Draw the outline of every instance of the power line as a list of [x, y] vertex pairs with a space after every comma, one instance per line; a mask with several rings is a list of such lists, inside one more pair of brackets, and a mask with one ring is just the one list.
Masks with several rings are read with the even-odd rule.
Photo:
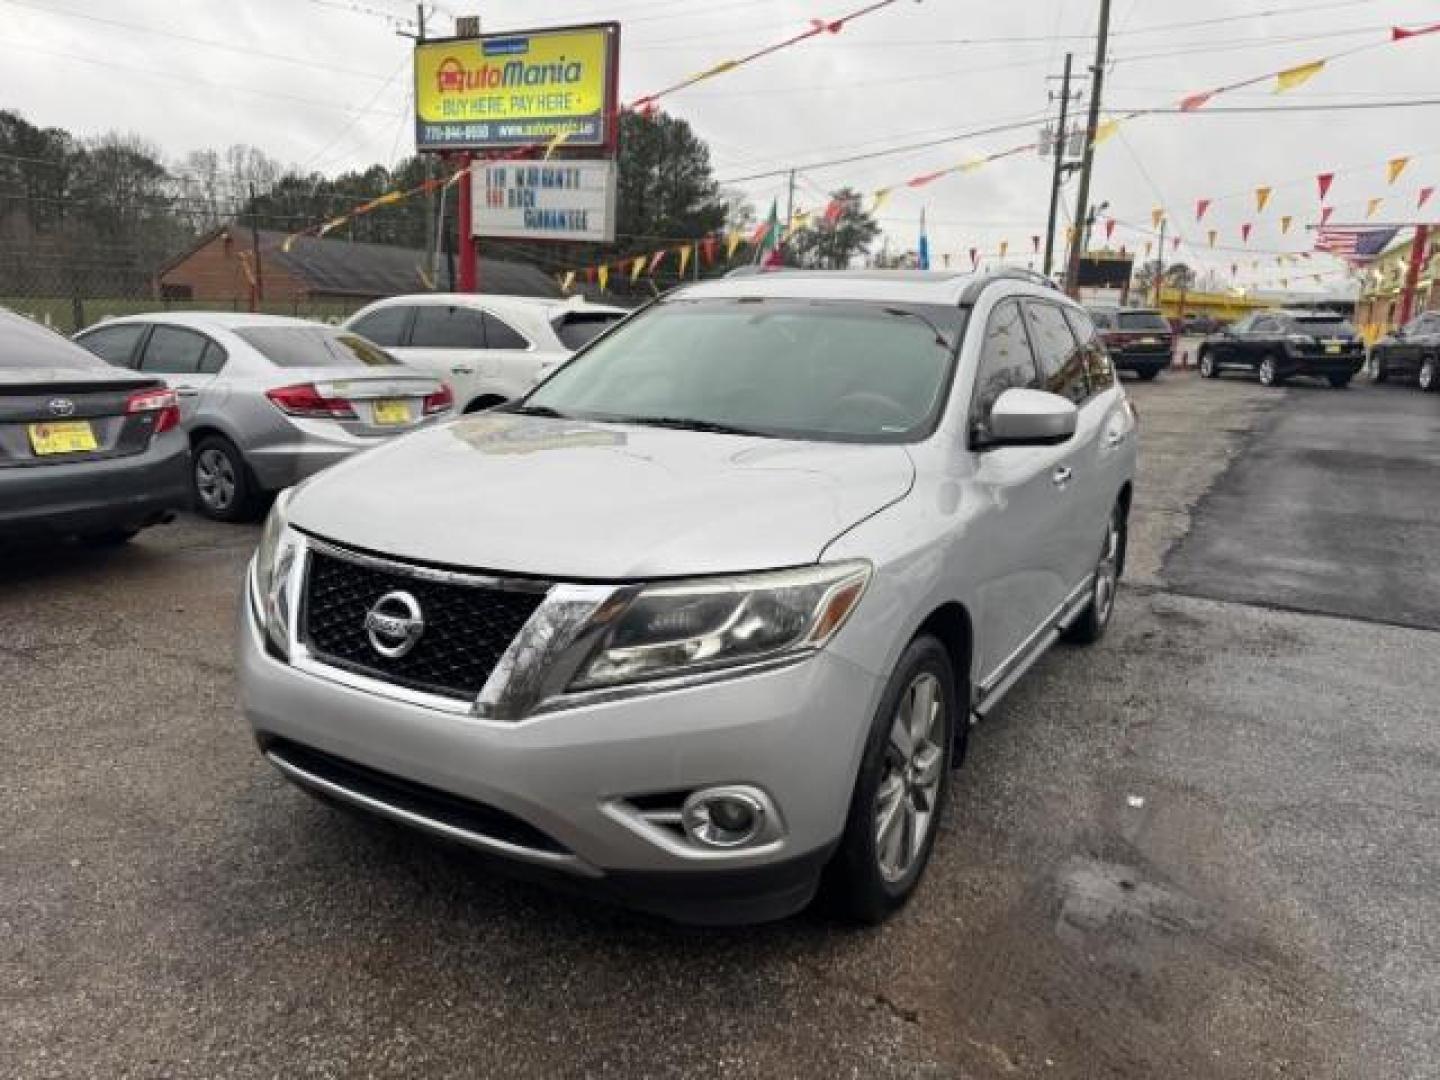
[[1425, 107], [1440, 105], [1440, 98], [1408, 99], [1385, 101], [1336, 103], [1301, 103], [1271, 106], [1207, 106], [1203, 109], [1185, 110], [1178, 107], [1144, 108], [1127, 110], [1115, 107], [1105, 109], [1106, 113], [1125, 113], [1129, 115], [1151, 115], [1182, 114], [1195, 117], [1228, 114], [1254, 114], [1300, 112], [1323, 112]]

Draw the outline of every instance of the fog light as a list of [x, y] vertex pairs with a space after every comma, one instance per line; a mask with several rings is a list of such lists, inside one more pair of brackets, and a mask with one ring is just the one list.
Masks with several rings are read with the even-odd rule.
[[693, 842], [709, 847], [730, 848], [748, 843], [760, 833], [765, 817], [764, 803], [758, 795], [742, 788], [718, 788], [697, 791], [687, 798], [682, 808], [681, 820], [686, 834]]

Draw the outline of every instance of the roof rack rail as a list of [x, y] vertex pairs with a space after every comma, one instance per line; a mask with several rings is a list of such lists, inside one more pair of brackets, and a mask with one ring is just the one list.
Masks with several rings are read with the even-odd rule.
[[1016, 267], [1000, 267], [980, 274], [965, 288], [960, 301], [963, 305], [973, 303], [984, 288], [998, 280], [1023, 280], [1033, 284], [1059, 291], [1060, 287], [1053, 279], [1033, 270]]

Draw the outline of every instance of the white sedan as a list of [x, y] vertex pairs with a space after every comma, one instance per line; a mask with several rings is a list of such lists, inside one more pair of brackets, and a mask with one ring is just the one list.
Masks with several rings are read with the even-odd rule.
[[368, 305], [345, 322], [344, 327], [381, 346], [407, 364], [442, 380], [452, 390], [458, 411], [473, 412], [504, 403], [529, 391], [541, 378], [580, 347], [629, 314], [624, 309], [585, 302], [576, 297], [569, 300], [484, 294], [429, 293], [391, 297]]

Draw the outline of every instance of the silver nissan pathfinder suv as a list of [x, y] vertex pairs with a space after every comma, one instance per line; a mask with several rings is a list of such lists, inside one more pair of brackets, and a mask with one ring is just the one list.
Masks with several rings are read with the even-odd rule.
[[1058, 638], [1092, 643], [1105, 631], [1122, 571], [1136, 457], [1136, 418], [1086, 312], [1033, 274], [774, 271], [681, 287], [596, 339], [518, 403], [394, 440], [303, 483], [277, 500], [250, 569], [240, 632], [242, 705], [268, 761], [302, 788], [673, 918], [697, 922], [752, 922], [782, 917], [807, 905], [821, 885], [851, 917], [878, 922], [908, 899], [927, 865], [967, 731]]

